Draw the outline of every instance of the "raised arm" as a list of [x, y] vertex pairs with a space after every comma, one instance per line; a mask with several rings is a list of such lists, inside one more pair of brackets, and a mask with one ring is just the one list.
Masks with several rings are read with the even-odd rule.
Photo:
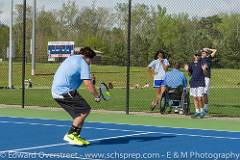
[[162, 66], [163, 64], [163, 70], [164, 68], [165, 72], [167, 72], [169, 65], [167, 65], [163, 63]]
[[211, 55], [211, 57], [215, 57], [216, 55], [217, 50], [215, 49], [209, 49], [213, 52], [209, 55]]
[[164, 70], [166, 71], [164, 72], [167, 72], [169, 65], [170, 65], [167, 59], [162, 59], [161, 62], [162, 65]]
[[190, 77], [192, 74], [192, 70], [191, 66], [187, 65], [189, 64], [184, 64], [184, 69], [188, 74]]

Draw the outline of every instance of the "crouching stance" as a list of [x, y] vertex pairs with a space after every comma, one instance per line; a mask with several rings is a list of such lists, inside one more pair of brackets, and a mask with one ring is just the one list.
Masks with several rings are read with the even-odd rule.
[[90, 73], [90, 65], [92, 60], [96, 54], [90, 47], [86, 47], [81, 49], [73, 55], [64, 60], [57, 70], [55, 74], [52, 86], [52, 95], [55, 101], [71, 116], [73, 120], [72, 125], [69, 130], [67, 134], [64, 136], [64, 140], [74, 145], [88, 145], [91, 143], [86, 140], [80, 136], [81, 131], [83, 127], [84, 122], [86, 118], [89, 114], [91, 109], [90, 105], [87, 102], [77, 91], [77, 90], [83, 82], [86, 86], [89, 92], [91, 92], [94, 97], [96, 102], [100, 102], [100, 99], [96, 90], [91, 80]]

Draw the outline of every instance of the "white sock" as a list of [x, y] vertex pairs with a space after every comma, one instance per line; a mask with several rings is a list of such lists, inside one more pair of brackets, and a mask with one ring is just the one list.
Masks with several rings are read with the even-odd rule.
[[208, 104], [204, 104], [204, 109], [207, 110], [208, 110]]
[[200, 111], [200, 109], [196, 109], [196, 113], [199, 113]]
[[200, 112], [203, 112], [203, 108], [200, 108]]

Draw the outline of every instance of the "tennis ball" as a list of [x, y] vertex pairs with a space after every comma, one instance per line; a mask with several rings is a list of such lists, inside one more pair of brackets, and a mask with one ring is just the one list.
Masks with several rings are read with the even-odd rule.
[[106, 96], [110, 96], [110, 92], [106, 92], [105, 94]]

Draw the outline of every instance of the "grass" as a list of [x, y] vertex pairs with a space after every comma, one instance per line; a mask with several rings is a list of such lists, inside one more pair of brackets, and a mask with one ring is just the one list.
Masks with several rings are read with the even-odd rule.
[[[91, 65], [91, 71], [96, 74], [97, 82], [105, 81], [103, 82], [113, 82], [115, 87], [126, 87], [126, 67], [116, 66], [107, 66]], [[32, 79], [35, 88], [50, 88], [53, 79], [53, 75], [57, 69], [57, 67], [60, 65], [56, 63], [40, 63], [36, 65], [36, 75], [31, 77], [31, 64], [26, 64], [26, 79]], [[240, 70], [232, 69], [213, 69], [212, 71], [211, 86], [215, 88], [240, 88]], [[142, 86], [147, 82], [152, 82], [152, 78], [147, 72], [146, 67], [131, 67], [131, 71], [130, 74], [131, 78], [130, 85], [133, 87], [137, 82]], [[13, 83], [18, 89], [21, 85], [21, 72], [22, 64], [17, 62], [13, 63]], [[4, 62], [0, 64], [0, 75], [2, 75], [0, 78], [0, 86], [7, 86], [8, 82], [8, 63]]]
[[[240, 108], [239, 99], [235, 96], [240, 94], [240, 89], [215, 88], [211, 90], [210, 100], [210, 114], [221, 116], [240, 116]], [[125, 106], [126, 89], [115, 89], [111, 90], [112, 99], [109, 101], [104, 101], [98, 104], [94, 102], [92, 97], [89, 92], [84, 89], [79, 89], [79, 93], [84, 96], [93, 108], [94, 109], [100, 109], [121, 111], [125, 111]], [[154, 89], [130, 89], [130, 111], [140, 111], [149, 112], [149, 105], [151, 101], [154, 96]], [[26, 105], [35, 106], [53, 107], [57, 107], [58, 105], [52, 98], [50, 89], [27, 89], [26, 92]], [[6, 104], [14, 104], [21, 105], [21, 89], [15, 90], [1, 90], [0, 95], [0, 99], [1, 103]], [[194, 107], [192, 103], [191, 106]], [[193, 112], [193, 107], [192, 109]]]
[[[55, 73], [59, 64], [53, 63], [49, 63], [45, 64], [37, 64], [36, 70], [36, 74], [35, 76], [31, 76], [31, 64], [26, 64], [26, 79], [32, 79], [34, 87], [37, 88], [50, 88], [52, 83], [54, 73]], [[125, 78], [126, 80], [125, 71], [125, 67], [111, 66], [99, 66], [93, 65], [92, 64], [91, 69], [95, 74], [97, 78], [97, 81], [100, 82], [102, 81], [107, 82], [112, 81], [115, 86], [120, 87], [125, 87]], [[20, 88], [21, 86], [21, 80], [22, 72], [21, 74], [22, 64], [20, 63], [14, 63], [13, 68], [13, 83], [16, 88]], [[0, 63], [0, 75], [4, 75], [0, 77], [0, 86], [7, 86], [8, 84], [8, 65], [5, 61], [4, 63]]]
[[[214, 115], [223, 116], [240, 116], [240, 99], [238, 98], [240, 94], [240, 70], [228, 69], [213, 69], [212, 73], [211, 84], [212, 88], [210, 98], [210, 113]], [[115, 88], [112, 91], [112, 100], [108, 102], [104, 102], [99, 104], [96, 104], [90, 94], [86, 90], [80, 89], [80, 93], [86, 98], [94, 109], [121, 110], [125, 110], [126, 90], [118, 88], [125, 88], [126, 84], [126, 67], [116, 66], [104, 66], [92, 65], [91, 68], [92, 72], [95, 73], [98, 83], [103, 81], [106, 82], [112, 82]], [[30, 75], [31, 65], [29, 64], [26, 65], [26, 79], [32, 78], [33, 84], [33, 89], [26, 90], [26, 105], [32, 105], [48, 107], [54, 107], [58, 106], [51, 97], [50, 89], [54, 74], [59, 64], [53, 63], [48, 63], [44, 64], [37, 64], [35, 77]], [[14, 62], [13, 67], [13, 83], [17, 90], [6, 90], [4, 89], [0, 90], [0, 103], [5, 104], [21, 104], [21, 90], [19, 89], [21, 86], [21, 63]], [[130, 111], [142, 111], [149, 112], [149, 105], [154, 96], [154, 89], [132, 89], [130, 91]], [[130, 82], [131, 87], [133, 88], [136, 83], [139, 83], [142, 87], [147, 82], [152, 82], [152, 78], [146, 71], [146, 67], [132, 67], [130, 74], [131, 77]], [[0, 63], [0, 86], [7, 86], [8, 80], [8, 64], [5, 62]]]

